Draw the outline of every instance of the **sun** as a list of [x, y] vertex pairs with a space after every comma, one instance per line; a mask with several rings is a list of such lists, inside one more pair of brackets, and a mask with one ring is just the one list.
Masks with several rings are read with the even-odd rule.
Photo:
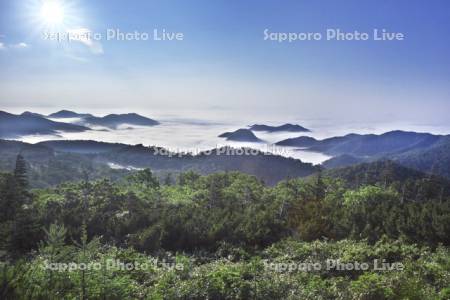
[[64, 7], [60, 1], [58, 0], [45, 0], [42, 4], [40, 11], [40, 16], [43, 22], [48, 25], [59, 25], [63, 23], [64, 21], [65, 16]]

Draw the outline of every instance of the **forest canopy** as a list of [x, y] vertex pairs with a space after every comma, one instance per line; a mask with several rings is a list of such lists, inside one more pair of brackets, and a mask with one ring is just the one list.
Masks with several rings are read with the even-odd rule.
[[[161, 181], [148, 169], [138, 171], [114, 183], [107, 179], [89, 180], [89, 173], [81, 182], [68, 182], [48, 189], [30, 189], [27, 180], [26, 161], [18, 155], [14, 172], [0, 174], [0, 202], [2, 215], [0, 227], [2, 258], [2, 299], [55, 299], [59, 298], [104, 299], [321, 299], [447, 299], [449, 294], [450, 258], [449, 254], [450, 206], [447, 181], [427, 176], [411, 177], [392, 171], [393, 165], [387, 162], [374, 168], [370, 178], [354, 180], [345, 176], [331, 177], [320, 172], [306, 179], [289, 179], [271, 187], [252, 176], [236, 172], [226, 172], [203, 176], [189, 171]], [[323, 269], [331, 261], [338, 263], [357, 263], [367, 265], [367, 269]], [[320, 269], [302, 270], [306, 263], [321, 265]], [[391, 267], [395, 265], [402, 268], [393, 270], [376, 268], [375, 264]], [[136, 268], [145, 261], [147, 268]], [[119, 267], [132, 264], [131, 270]], [[112, 261], [117, 268], [107, 267]], [[352, 175], [361, 167], [354, 167]], [[92, 266], [80, 268], [80, 264]]]

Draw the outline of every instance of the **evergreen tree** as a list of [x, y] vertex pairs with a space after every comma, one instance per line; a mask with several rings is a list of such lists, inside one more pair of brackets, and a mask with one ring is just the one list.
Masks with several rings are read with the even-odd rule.
[[15, 167], [14, 172], [14, 176], [20, 188], [26, 189], [28, 186], [27, 169], [26, 162], [24, 158], [20, 153], [19, 155], [17, 155]]
[[134, 183], [137, 184], [145, 186], [147, 188], [159, 188], [159, 182], [157, 177], [155, 177], [150, 169], [146, 168], [147, 169], [141, 170], [130, 176], [129, 175], [129, 180]]
[[322, 168], [320, 166], [317, 174], [315, 183], [314, 188], [314, 192], [315, 200], [318, 201], [324, 198], [326, 190], [326, 186], [323, 180], [322, 172]]
[[167, 185], [168, 186], [172, 185], [172, 181], [173, 182], [171, 173], [168, 173], [165, 178], [164, 181], [164, 185]]

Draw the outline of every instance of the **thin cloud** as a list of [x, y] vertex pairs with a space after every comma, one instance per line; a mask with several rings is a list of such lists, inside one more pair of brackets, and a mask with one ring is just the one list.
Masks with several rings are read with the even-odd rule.
[[88, 47], [90, 51], [94, 54], [95, 54], [99, 55], [104, 53], [102, 44], [101, 43], [97, 41], [92, 39], [92, 32], [90, 29], [86, 28], [79, 28], [77, 29], [73, 29], [66, 31], [68, 32], [70, 41], [72, 41], [79, 42]]
[[23, 42], [22, 42], [15, 44], [8, 44], [8, 45], [2, 42], [0, 42], [0, 50], [17, 49], [22, 49], [29, 48], [29, 45], [27, 43]]
[[19, 43], [10, 45], [10, 48], [18, 49], [22, 49], [30, 47], [29, 46], [29, 45], [23, 42], [21, 42]]

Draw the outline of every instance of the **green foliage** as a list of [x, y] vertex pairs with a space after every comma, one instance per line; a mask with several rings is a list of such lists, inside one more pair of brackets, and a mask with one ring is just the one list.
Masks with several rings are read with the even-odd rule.
[[387, 278], [384, 277], [375, 273], [368, 273], [360, 276], [356, 281], [352, 282], [350, 287], [355, 299], [368, 300], [389, 299], [393, 299], [394, 292], [386, 281]]
[[146, 187], [147, 188], [155, 188], [159, 187], [159, 183], [158, 179], [154, 176], [150, 169], [146, 169], [142, 170], [135, 173], [129, 176], [128, 175], [128, 180], [133, 183], [138, 185], [142, 185]]
[[[0, 223], [2, 267], [1, 280], [1, 299], [447, 299], [449, 293], [448, 284], [450, 276], [450, 202], [447, 196], [432, 197], [425, 201], [424, 196], [437, 194], [425, 191], [432, 186], [429, 181], [383, 181], [349, 188], [343, 180], [329, 178], [320, 173], [306, 180], [294, 179], [284, 181], [273, 187], [268, 187], [255, 177], [235, 172], [217, 173], [204, 177], [192, 172], [179, 175], [178, 180], [161, 185], [150, 170], [141, 170], [119, 183], [107, 179], [67, 183], [51, 189], [28, 191], [13, 174], [0, 174], [0, 202], [2, 217]], [[344, 270], [326, 269], [303, 271], [282, 271], [268, 267], [268, 263], [288, 264], [312, 261], [325, 266], [330, 259], [344, 263], [363, 262], [370, 265], [369, 270]], [[48, 268], [50, 263], [96, 264], [100, 268], [59, 272]], [[133, 263], [150, 263], [146, 270], [121, 270], [106, 267], [111, 260]], [[374, 269], [374, 259], [390, 264], [401, 262], [403, 270], [385, 271]], [[153, 264], [162, 261], [179, 264], [181, 269]], [[405, 183], [409, 190], [423, 191], [420, 197], [404, 190]]]

